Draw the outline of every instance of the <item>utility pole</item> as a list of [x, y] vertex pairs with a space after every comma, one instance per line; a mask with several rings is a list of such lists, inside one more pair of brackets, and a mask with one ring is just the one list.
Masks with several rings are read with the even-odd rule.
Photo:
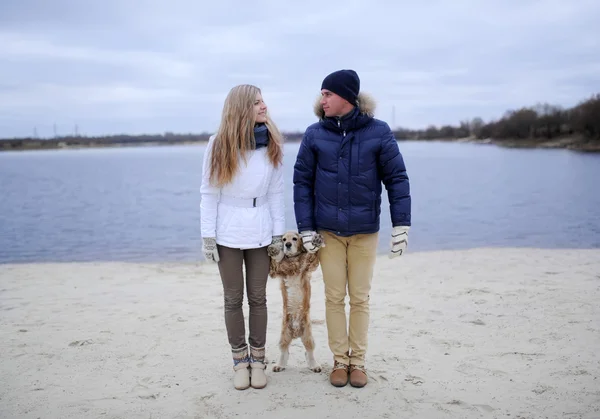
[[76, 138], [77, 137], [79, 136], [78, 133], [78, 126], [79, 125], [75, 124], [75, 128], [74, 132]]
[[37, 139], [38, 137], [37, 127], [34, 127], [33, 136], [33, 138]]
[[57, 138], [57, 130], [56, 123], [53, 124], [54, 138]]
[[395, 105], [393, 105], [392, 114], [392, 130], [395, 130], [396, 126], [395, 121]]

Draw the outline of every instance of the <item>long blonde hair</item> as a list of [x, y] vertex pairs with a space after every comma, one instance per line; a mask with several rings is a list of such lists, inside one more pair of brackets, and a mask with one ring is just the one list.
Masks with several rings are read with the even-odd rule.
[[[262, 92], [257, 86], [244, 84], [233, 87], [226, 97], [223, 108], [221, 122], [214, 140], [211, 158], [210, 177], [210, 183], [220, 187], [230, 182], [238, 171], [240, 155], [246, 163], [247, 153], [255, 148], [254, 127], [255, 120], [254, 113], [254, 104], [257, 94]], [[283, 157], [282, 144], [283, 138], [278, 129], [267, 113], [265, 125], [268, 129], [269, 140], [267, 152], [271, 164], [276, 167], [282, 163]]]

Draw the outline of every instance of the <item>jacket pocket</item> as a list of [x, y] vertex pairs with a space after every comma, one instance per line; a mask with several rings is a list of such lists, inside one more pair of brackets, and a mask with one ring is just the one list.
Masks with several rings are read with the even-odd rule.
[[371, 191], [371, 211], [373, 212], [373, 216], [375, 214], [376, 210], [376, 195], [374, 191]]
[[353, 136], [355, 137], [351, 139], [350, 146], [350, 156], [351, 174], [354, 176], [358, 176], [360, 173], [359, 163], [360, 161], [360, 149], [359, 144], [360, 144], [356, 135]]
[[378, 210], [379, 200], [375, 191], [371, 191], [372, 200], [371, 205], [371, 210], [373, 223], [377, 219], [379, 211]]

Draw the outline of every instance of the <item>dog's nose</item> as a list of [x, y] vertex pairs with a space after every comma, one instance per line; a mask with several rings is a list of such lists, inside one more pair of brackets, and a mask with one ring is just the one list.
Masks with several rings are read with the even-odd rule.
[[292, 244], [292, 243], [289, 242], [284, 245], [288, 248], [291, 248]]

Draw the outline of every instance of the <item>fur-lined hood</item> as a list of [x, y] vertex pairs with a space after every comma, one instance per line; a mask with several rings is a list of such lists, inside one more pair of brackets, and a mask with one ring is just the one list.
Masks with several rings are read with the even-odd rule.
[[[359, 109], [361, 113], [366, 115], [370, 117], [374, 117], [374, 113], [376, 106], [376, 102], [374, 98], [369, 94], [364, 92], [360, 92], [357, 99], [359, 105]], [[320, 102], [321, 98], [320, 94], [315, 101], [313, 110], [316, 116], [321, 120], [325, 118], [325, 115]]]

